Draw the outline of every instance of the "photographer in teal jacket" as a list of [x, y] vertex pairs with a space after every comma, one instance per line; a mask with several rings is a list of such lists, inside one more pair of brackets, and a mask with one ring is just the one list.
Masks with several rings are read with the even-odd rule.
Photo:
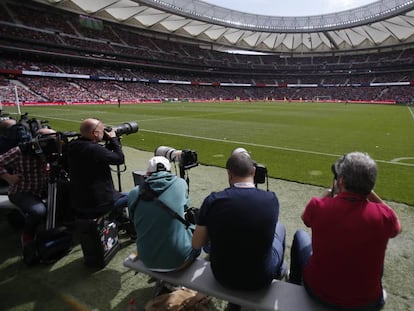
[[[154, 271], [165, 272], [182, 269], [193, 262], [201, 252], [192, 248], [192, 228], [188, 228], [182, 223], [171, 215], [158, 204], [154, 198], [148, 199], [140, 189], [143, 185], [137, 186], [130, 191], [128, 199], [128, 207], [133, 220], [137, 236], [136, 244], [139, 258], [149, 269]], [[149, 161], [147, 171], [147, 175], [144, 181], [147, 187], [168, 207], [182, 217], [189, 204], [188, 186], [185, 180], [175, 175], [170, 172], [171, 165], [167, 158], [160, 156], [154, 156]]]

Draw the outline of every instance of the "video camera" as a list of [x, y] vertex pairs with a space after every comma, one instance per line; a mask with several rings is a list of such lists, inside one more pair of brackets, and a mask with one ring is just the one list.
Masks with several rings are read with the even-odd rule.
[[68, 138], [73, 137], [78, 137], [77, 133], [69, 132], [65, 133], [59, 132], [55, 132], [57, 133], [41, 134], [36, 136], [29, 141], [19, 143], [19, 147], [23, 153], [28, 153], [35, 156], [43, 156], [49, 163], [53, 164], [62, 157], [63, 153], [64, 146], [68, 143]]
[[[18, 145], [23, 153], [29, 153], [36, 156], [47, 155], [48, 158], [58, 156], [60, 153], [60, 145], [56, 136], [58, 133], [53, 133], [55, 134], [40, 135], [27, 142], [23, 142]], [[53, 135], [54, 137], [50, 136]]]
[[138, 132], [138, 130], [139, 128], [137, 123], [133, 121], [129, 121], [131, 122], [125, 122], [120, 125], [112, 127], [108, 126], [103, 128], [107, 132], [111, 132], [109, 131], [114, 130], [115, 133], [117, 137], [118, 137], [125, 134], [126, 135], [127, 135]]
[[29, 119], [27, 111], [25, 114], [21, 115], [20, 120], [17, 122], [25, 126], [30, 130], [32, 137], [35, 137], [39, 129], [44, 128], [49, 128], [46, 124], [49, 122], [46, 120], [41, 120], [34, 118]]

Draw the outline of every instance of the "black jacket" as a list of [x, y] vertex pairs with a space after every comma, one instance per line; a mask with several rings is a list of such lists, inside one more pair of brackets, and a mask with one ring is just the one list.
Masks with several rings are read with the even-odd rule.
[[114, 201], [119, 198], [120, 194], [114, 188], [110, 165], [119, 165], [124, 163], [124, 156], [118, 136], [110, 139], [106, 145], [99, 144], [83, 138], [78, 139], [70, 142], [68, 146], [68, 158], [71, 189], [71, 206], [80, 217], [85, 218], [94, 218], [105, 213], [113, 208]]

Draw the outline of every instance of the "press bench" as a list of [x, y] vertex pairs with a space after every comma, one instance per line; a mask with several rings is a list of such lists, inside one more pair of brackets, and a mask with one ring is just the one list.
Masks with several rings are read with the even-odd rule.
[[18, 209], [16, 205], [15, 205], [8, 199], [8, 195], [7, 194], [3, 195], [4, 194], [0, 195], [0, 208], [5, 209]]
[[131, 269], [148, 275], [156, 279], [195, 290], [213, 297], [240, 305], [244, 307], [251, 308], [257, 310], [308, 311], [325, 311], [329, 310], [314, 302], [308, 295], [303, 287], [283, 281], [274, 280], [268, 288], [258, 291], [236, 291], [225, 288], [216, 281], [211, 271], [209, 262], [203, 259], [199, 258], [190, 266], [181, 271], [164, 273], [150, 271], [144, 265], [133, 253], [124, 260], [123, 265]]

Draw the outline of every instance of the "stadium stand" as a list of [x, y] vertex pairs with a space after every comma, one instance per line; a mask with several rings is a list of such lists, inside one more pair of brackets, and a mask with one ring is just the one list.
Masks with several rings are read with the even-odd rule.
[[[3, 9], [0, 18], [0, 74], [12, 87], [17, 84], [21, 102], [86, 102], [123, 100], [133, 102], [151, 99], [162, 100], [173, 98], [179, 100], [315, 100], [326, 98], [339, 101], [381, 101], [401, 103], [409, 102], [414, 96], [413, 86], [414, 48], [409, 47], [380, 53], [324, 55], [248, 55], [224, 53], [177, 40], [165, 40], [140, 32], [133, 28], [108, 22], [102, 22], [98, 30], [84, 27], [78, 15], [60, 11], [31, 2], [23, 6], [12, 1], [1, 1]], [[5, 94], [2, 101], [14, 100], [12, 96]], [[88, 75], [86, 79], [68, 75]], [[33, 73], [34, 71], [51, 73], [47, 75]], [[376, 83], [392, 83], [392, 85], [372, 85]], [[34, 13], [39, 18], [33, 19]]]

